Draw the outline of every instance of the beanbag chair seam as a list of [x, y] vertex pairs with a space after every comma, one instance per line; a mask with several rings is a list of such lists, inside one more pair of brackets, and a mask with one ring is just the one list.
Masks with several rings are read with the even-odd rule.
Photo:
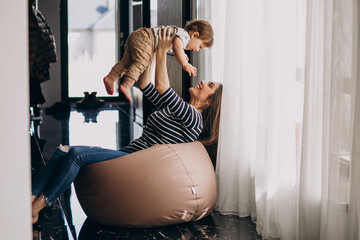
[[[195, 185], [190, 175], [188, 170], [185, 165], [182, 159], [179, 155], [170, 145], [166, 144], [166, 145], [170, 150], [171, 148], [171, 151], [175, 153], [175, 154], [179, 159], [180, 160], [183, 167], [184, 167], [185, 171], [189, 178], [191, 182], [191, 187], [195, 189]], [[193, 193], [195, 196], [196, 205], [196, 209], [195, 213], [198, 213], [198, 208], [199, 208], [197, 192]]]

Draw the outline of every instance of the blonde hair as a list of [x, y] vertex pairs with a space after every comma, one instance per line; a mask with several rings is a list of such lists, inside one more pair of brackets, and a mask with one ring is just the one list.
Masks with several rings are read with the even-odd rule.
[[195, 20], [188, 21], [185, 26], [184, 29], [188, 32], [199, 32], [199, 39], [203, 40], [205, 47], [209, 48], [213, 45], [214, 41], [213, 34], [213, 29], [211, 25], [206, 21], [202, 20], [198, 20], [194, 19]]

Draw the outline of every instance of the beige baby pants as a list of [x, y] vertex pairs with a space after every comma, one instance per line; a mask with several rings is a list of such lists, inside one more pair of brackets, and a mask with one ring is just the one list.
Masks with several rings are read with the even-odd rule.
[[113, 66], [109, 74], [115, 76], [117, 80], [125, 74], [125, 80], [129, 80], [133, 82], [137, 81], [140, 75], [145, 71], [149, 64], [150, 59], [155, 51], [155, 47], [156, 43], [155, 36], [151, 28], [141, 28], [131, 33], [126, 42], [124, 47], [125, 49], [122, 59], [117, 63]]

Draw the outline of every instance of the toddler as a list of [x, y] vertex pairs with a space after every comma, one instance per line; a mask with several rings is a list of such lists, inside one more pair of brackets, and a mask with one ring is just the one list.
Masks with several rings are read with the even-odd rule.
[[[122, 59], [114, 65], [108, 75], [104, 77], [103, 81], [105, 85], [106, 90], [109, 95], [113, 95], [114, 91], [114, 84], [116, 80], [120, 78], [125, 74], [125, 77], [120, 86], [120, 90], [130, 102], [132, 101], [130, 89], [140, 76], [147, 68], [150, 60], [156, 49], [158, 40], [158, 31], [165, 27], [155, 27], [153, 28], [141, 28], [131, 33], [126, 42], [124, 47], [125, 49]], [[204, 48], [210, 48], [213, 44], [213, 30], [211, 26], [207, 21], [201, 20], [191, 20], [186, 24], [184, 28], [179, 28], [173, 25], [173, 33], [175, 36], [172, 49], [175, 57], [184, 70], [195, 77], [198, 70], [188, 62], [188, 58], [184, 50], [198, 51]]]

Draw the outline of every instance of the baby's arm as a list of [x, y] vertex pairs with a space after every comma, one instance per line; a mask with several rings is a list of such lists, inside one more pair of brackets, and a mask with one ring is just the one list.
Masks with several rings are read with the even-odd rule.
[[184, 70], [189, 73], [189, 76], [194, 75], [192, 76], [196, 76], [197, 69], [188, 62], [188, 58], [184, 50], [183, 46], [183, 42], [179, 37], [175, 37], [173, 41], [173, 52], [175, 56], [175, 57]]

